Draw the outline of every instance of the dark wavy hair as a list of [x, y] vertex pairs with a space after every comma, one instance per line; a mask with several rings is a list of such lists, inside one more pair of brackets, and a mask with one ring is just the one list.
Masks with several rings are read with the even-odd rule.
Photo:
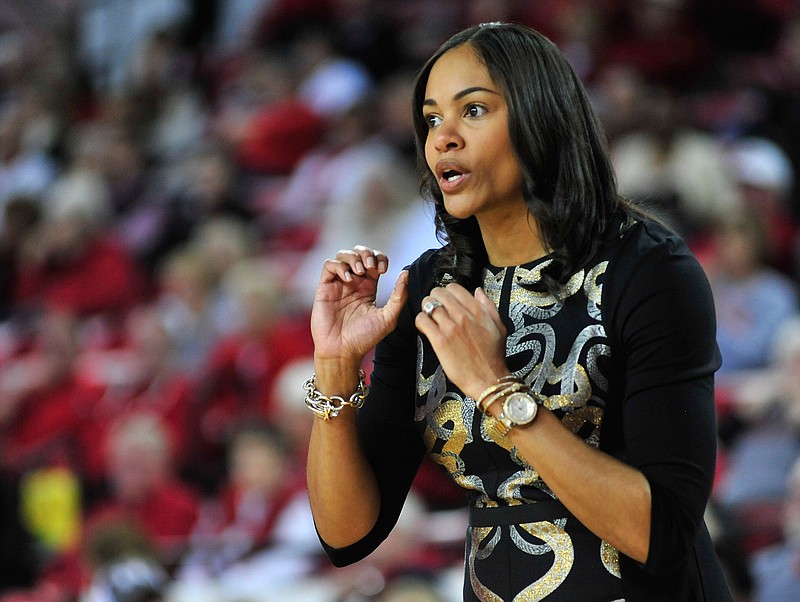
[[466, 44], [470, 45], [485, 64], [492, 80], [501, 89], [508, 107], [508, 124], [511, 143], [521, 166], [525, 202], [538, 224], [545, 248], [552, 249], [553, 260], [543, 275], [541, 287], [556, 294], [570, 276], [587, 264], [597, 251], [613, 215], [628, 208], [627, 201], [619, 197], [605, 139], [581, 82], [555, 44], [533, 29], [513, 23], [492, 23], [473, 26], [456, 34], [441, 46], [419, 71], [413, 89], [413, 114], [418, 168], [422, 181], [423, 194], [434, 201], [437, 233], [446, 246], [440, 254], [435, 277], [440, 283], [450, 278], [472, 289], [480, 284], [482, 268], [488, 260], [476, 218], [457, 219], [446, 212], [441, 191], [425, 160], [425, 142], [430, 130], [422, 111], [426, 86], [432, 66], [447, 51]]

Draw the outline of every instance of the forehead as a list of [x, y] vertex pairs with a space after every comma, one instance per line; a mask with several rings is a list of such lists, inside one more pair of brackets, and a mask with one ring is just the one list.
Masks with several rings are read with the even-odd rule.
[[497, 87], [493, 81], [484, 62], [473, 48], [468, 43], [448, 51], [437, 60], [432, 67], [426, 84], [425, 95], [426, 99], [433, 99], [439, 101], [449, 100], [453, 95], [468, 88], [479, 87], [495, 90]]

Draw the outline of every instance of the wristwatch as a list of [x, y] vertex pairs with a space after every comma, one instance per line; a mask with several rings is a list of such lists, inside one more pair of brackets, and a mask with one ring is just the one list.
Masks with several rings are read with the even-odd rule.
[[518, 391], [510, 394], [506, 397], [503, 403], [501, 412], [497, 418], [496, 432], [501, 437], [507, 436], [511, 429], [515, 426], [521, 426], [531, 423], [536, 417], [538, 410], [538, 405], [535, 399], [529, 393]]

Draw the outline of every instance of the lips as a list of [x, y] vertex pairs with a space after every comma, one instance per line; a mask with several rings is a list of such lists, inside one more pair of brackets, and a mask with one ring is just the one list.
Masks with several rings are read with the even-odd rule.
[[440, 188], [443, 193], [450, 193], [454, 192], [462, 186], [469, 177], [470, 173], [468, 169], [463, 165], [456, 161], [451, 159], [445, 159], [437, 162], [434, 169], [437, 176], [438, 183]]

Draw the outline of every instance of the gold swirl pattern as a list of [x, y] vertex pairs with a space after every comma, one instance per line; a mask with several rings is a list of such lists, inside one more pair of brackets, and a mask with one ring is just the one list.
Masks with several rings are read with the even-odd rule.
[[591, 424], [593, 428], [586, 438], [587, 442], [595, 447], [599, 446], [599, 433], [603, 418], [603, 413], [600, 407], [593, 406], [587, 406], [566, 414], [562, 417], [562, 423], [573, 433], [577, 434], [583, 429], [586, 424]]
[[[476, 560], [484, 560], [490, 556], [500, 539], [500, 528], [488, 527], [470, 527], [470, 549], [469, 557], [467, 561], [470, 583], [475, 594], [481, 602], [503, 602], [502, 598], [485, 586], [477, 577], [475, 566]], [[494, 536], [482, 550], [480, 547], [481, 543], [485, 540], [490, 533], [496, 529]]]
[[[464, 447], [471, 435], [471, 417], [469, 421], [470, 427], [468, 429], [462, 409], [466, 406], [460, 398], [445, 400], [430, 416], [423, 438], [433, 460], [445, 468], [453, 480], [464, 489], [473, 490], [485, 493], [483, 485], [479, 478], [474, 475], [467, 475], [465, 471], [465, 465], [461, 456]], [[437, 440], [445, 440], [441, 453], [432, 452]], [[447, 424], [453, 425], [448, 429]]]
[[[484, 270], [483, 289], [499, 310], [502, 302], [510, 323], [505, 355], [513, 360], [514, 374], [543, 396], [546, 407], [557, 412], [566, 428], [582, 437], [591, 445], [598, 446], [604, 414], [604, 400], [609, 384], [598, 360], [611, 354], [602, 322], [601, 308], [604, 276], [608, 265], [607, 261], [572, 275], [560, 296], [531, 290], [525, 286], [539, 281], [549, 259], [531, 268], [503, 268], [496, 274]], [[417, 337], [417, 403], [415, 419], [424, 423], [423, 440], [433, 459], [463, 488], [481, 494], [471, 500], [477, 508], [537, 503], [543, 493], [555, 498], [534, 467], [523, 459], [507, 437], [495, 438], [494, 418], [476, 412], [474, 400], [461, 394], [447, 379], [440, 365], [428, 364], [433, 372], [426, 376], [423, 338]], [[497, 545], [510, 546], [525, 554], [540, 555], [553, 553], [553, 565], [543, 574], [531, 575], [532, 582], [512, 598], [514, 602], [542, 601], [567, 579], [575, 560], [575, 546], [566, 528], [566, 519], [517, 525], [469, 528], [466, 565], [468, 581], [478, 599], [485, 602], [503, 602], [502, 598], [481, 582], [476, 569], [482, 561], [490, 559]], [[468, 475], [470, 465], [463, 457], [472, 458], [471, 445], [494, 444], [507, 451], [513, 464], [504, 467], [498, 483], [488, 492], [481, 473]], [[577, 318], [575, 339], [569, 341], [557, 340], [553, 325], [547, 321], [568, 307], [569, 319]], [[599, 560], [610, 575], [620, 578], [618, 551], [604, 541], [600, 543]], [[522, 530], [544, 543], [533, 543], [522, 536]], [[533, 490], [538, 493], [535, 500], [526, 495]], [[503, 292], [511, 277], [510, 291]]]
[[619, 559], [619, 554], [618, 550], [606, 542], [601, 540], [600, 553], [600, 557], [603, 565], [609, 573], [618, 578], [621, 578], [620, 564]]
[[571, 277], [561, 291], [561, 295], [557, 298], [547, 291], [533, 291], [525, 287], [540, 281], [542, 272], [553, 260], [548, 260], [530, 269], [516, 268], [515, 273], [515, 281], [511, 293], [510, 303], [525, 306], [527, 312], [532, 318], [544, 320], [552, 317], [562, 309], [565, 300], [578, 292], [581, 288], [584, 278], [583, 270], [576, 273]]
[[[562, 393], [545, 397], [544, 406], [551, 410], [558, 410], [570, 408], [577, 408], [585, 406], [591, 397], [592, 389], [588, 376], [584, 368], [580, 364], [574, 365], [572, 370], [568, 371], [569, 364], [567, 363], [548, 371], [549, 375], [547, 379], [549, 384], [561, 384]], [[574, 390], [564, 391], [568, 385]]]
[[574, 550], [571, 538], [562, 526], [546, 521], [519, 525], [533, 536], [541, 540], [551, 548], [554, 554], [554, 561], [552, 566], [545, 574], [523, 590], [513, 598], [513, 602], [535, 602], [540, 601], [553, 592], [565, 581], [574, 563]]

